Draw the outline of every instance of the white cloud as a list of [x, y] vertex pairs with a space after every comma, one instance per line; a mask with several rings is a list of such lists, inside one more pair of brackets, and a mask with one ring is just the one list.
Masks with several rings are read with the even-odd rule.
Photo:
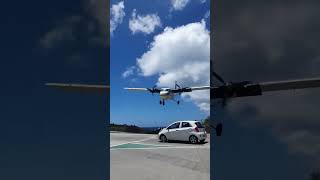
[[[150, 49], [137, 59], [137, 63], [140, 71], [143, 76], [148, 76], [159, 75], [157, 85], [162, 86], [173, 87], [175, 81], [180, 82], [181, 86], [192, 86], [209, 85], [210, 83], [210, 37], [210, 33], [206, 28], [204, 19], [200, 22], [192, 23], [182, 26], [176, 28], [166, 27], [162, 33], [154, 37], [153, 41], [150, 45]], [[208, 113], [210, 108], [209, 101], [209, 91], [197, 91], [199, 92], [186, 93], [181, 97], [186, 100], [191, 100], [202, 110]]]
[[201, 3], [205, 3], [207, 1], [205, 0], [200, 0]]
[[110, 24], [110, 32], [112, 35], [114, 31], [115, 31], [119, 24], [121, 24], [125, 15], [124, 8], [125, 8], [124, 3], [123, 1], [122, 1], [117, 4], [113, 4], [111, 8], [110, 9], [111, 13]]
[[189, 0], [171, 0], [171, 4], [173, 9], [176, 10], [180, 10], [184, 9], [186, 5], [191, 1]]
[[136, 9], [134, 9], [132, 13], [132, 17], [129, 22], [129, 27], [133, 34], [140, 32], [147, 34], [153, 33], [156, 27], [161, 27], [161, 22], [160, 17], [156, 14], [138, 15], [137, 16]]
[[122, 77], [125, 78], [126, 78], [134, 74], [135, 68], [135, 66], [130, 66], [132, 67], [127, 68], [125, 72], [122, 73]]

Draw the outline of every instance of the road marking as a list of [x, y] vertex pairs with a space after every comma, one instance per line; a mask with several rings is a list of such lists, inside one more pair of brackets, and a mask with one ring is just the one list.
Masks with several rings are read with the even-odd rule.
[[134, 149], [149, 148], [164, 147], [168, 147], [164, 145], [143, 144], [133, 143], [126, 143], [128, 144], [123, 144], [118, 146], [114, 146], [110, 148], [113, 149], [121, 149], [136, 148]]
[[156, 137], [148, 137], [150, 138], [146, 138], [141, 140], [131, 141], [127, 142], [114, 145], [110, 146], [110, 149], [113, 147], [122, 145], [130, 143], [136, 143], [149, 140], [152, 139], [156, 139]]

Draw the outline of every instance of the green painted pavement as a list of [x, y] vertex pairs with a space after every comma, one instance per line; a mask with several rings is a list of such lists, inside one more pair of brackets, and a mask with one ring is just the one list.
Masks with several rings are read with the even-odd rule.
[[160, 147], [158, 148], [163, 147], [168, 147], [170, 146], [160, 145], [156, 145], [142, 144], [130, 143], [126, 143], [128, 144], [124, 144], [116, 146], [111, 147], [111, 149], [118, 149], [133, 148], [151, 148]]

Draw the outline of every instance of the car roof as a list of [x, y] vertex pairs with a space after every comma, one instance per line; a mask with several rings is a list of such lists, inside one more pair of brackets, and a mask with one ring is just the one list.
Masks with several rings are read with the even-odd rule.
[[176, 122], [187, 122], [192, 123], [199, 122], [201, 121], [193, 120], [187, 120], [185, 121], [176, 121], [170, 124], [178, 123]]

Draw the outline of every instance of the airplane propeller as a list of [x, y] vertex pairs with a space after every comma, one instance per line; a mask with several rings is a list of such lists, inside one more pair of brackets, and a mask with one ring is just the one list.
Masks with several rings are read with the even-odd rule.
[[154, 95], [154, 93], [158, 91], [158, 90], [156, 85], [155, 85], [151, 88], [147, 88], [149, 92], [151, 92], [152, 95]]

